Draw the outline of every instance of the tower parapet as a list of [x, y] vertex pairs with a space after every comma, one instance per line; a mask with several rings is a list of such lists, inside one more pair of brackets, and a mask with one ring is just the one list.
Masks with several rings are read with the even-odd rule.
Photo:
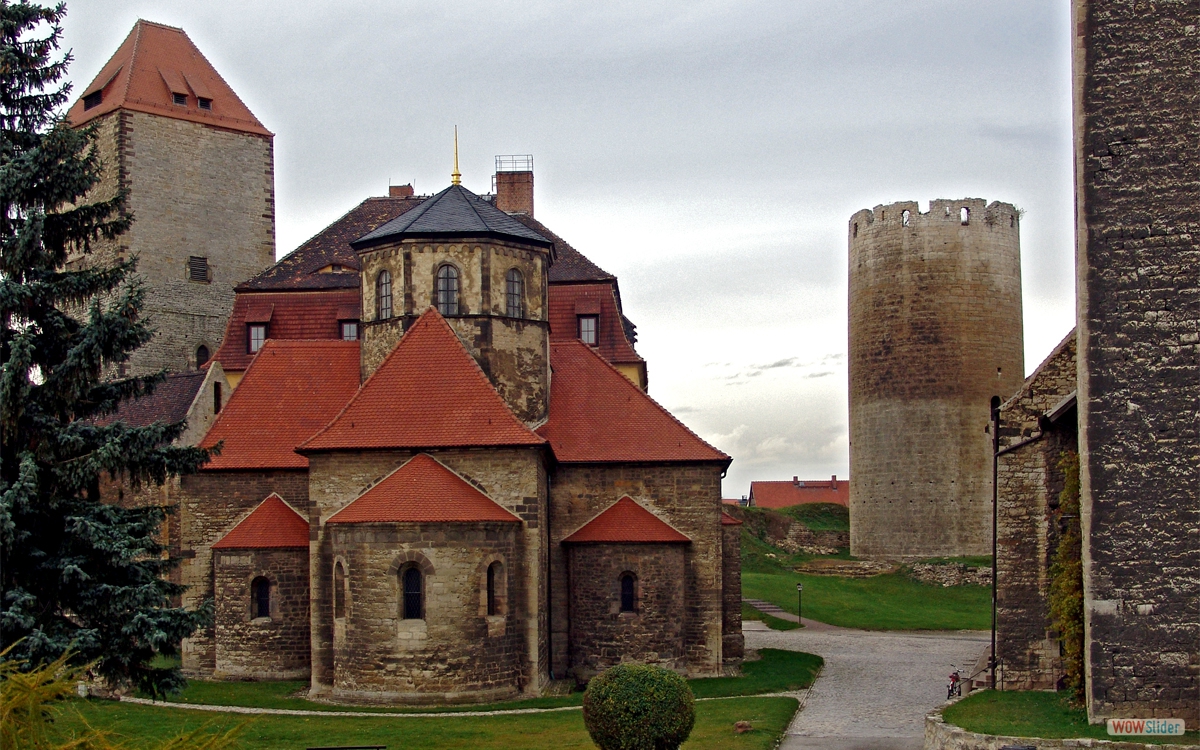
[[988, 431], [992, 398], [1006, 399], [1023, 382], [1023, 341], [1018, 210], [1010, 204], [967, 199], [931, 201], [928, 213], [920, 212], [917, 202], [898, 202], [855, 213], [848, 224], [849, 268], [850, 498], [852, 555], [903, 558], [990, 554], [991, 437]]

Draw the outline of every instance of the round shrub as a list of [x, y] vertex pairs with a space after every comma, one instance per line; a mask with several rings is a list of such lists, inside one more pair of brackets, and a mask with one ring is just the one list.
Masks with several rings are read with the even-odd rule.
[[621, 664], [608, 669], [590, 681], [583, 698], [583, 718], [592, 740], [602, 750], [676, 750], [689, 736], [695, 721], [694, 697], [684, 678], [674, 672], [656, 666], [637, 664]]

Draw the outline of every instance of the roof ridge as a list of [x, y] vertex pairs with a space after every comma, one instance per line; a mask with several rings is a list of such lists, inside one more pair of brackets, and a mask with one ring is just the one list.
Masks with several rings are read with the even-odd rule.
[[627, 501], [637, 509], [647, 514], [656, 521], [662, 524], [688, 542], [692, 541], [690, 537], [682, 532], [672, 524], [664, 519], [652, 510], [626, 494], [600, 511], [561, 540], [567, 543], [573, 537], [579, 534], [605, 516], [613, 512]]
[[136, 24], [143, 24], [180, 32], [186, 34], [186, 33], [182, 27], [177, 27], [162, 23], [141, 18], [139, 18]]
[[[470, 197], [464, 196], [463, 197], [469, 207], [486, 229], [488, 227], [488, 223], [478, 211]], [[460, 185], [458, 186], [461, 192], [466, 190]], [[474, 195], [473, 193], [469, 195]]]

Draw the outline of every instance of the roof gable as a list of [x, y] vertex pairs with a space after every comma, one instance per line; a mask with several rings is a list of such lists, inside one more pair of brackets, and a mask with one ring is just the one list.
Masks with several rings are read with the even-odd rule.
[[431, 523], [498, 522], [519, 523], [520, 519], [488, 497], [478, 489], [427, 454], [422, 453], [415, 456], [328, 519], [326, 523]]
[[267, 341], [246, 371], [243, 378], [200, 445], [207, 448], [223, 441], [222, 452], [204, 466], [205, 470], [235, 469], [308, 468], [308, 459], [294, 452], [295, 447], [331, 420], [356, 392], [360, 378], [359, 343], [355, 341], [288, 341], [271, 339]]
[[553, 248], [552, 241], [536, 232], [460, 185], [453, 185], [423, 202], [420, 206], [386, 223], [351, 243], [358, 250], [381, 242], [408, 237], [469, 236], [492, 236], [508, 238]]
[[549, 419], [537, 432], [549, 441], [557, 460], [570, 463], [711, 461], [729, 463], [729, 457], [703, 441], [589, 347], [578, 341], [550, 343], [552, 372]]
[[446, 321], [431, 307], [415, 322], [376, 371], [371, 375], [337, 417], [299, 448], [304, 451], [348, 449], [415, 448], [497, 445], [542, 445], [545, 441], [526, 427], [512, 413]]
[[228, 533], [213, 545], [213, 549], [309, 548], [309, 523], [301, 514], [289, 505], [277, 493], [272, 493]]
[[563, 539], [563, 543], [687, 543], [691, 540], [626, 495], [573, 533]]
[[[193, 43], [182, 29], [139, 19], [125, 40], [68, 112], [68, 120], [75, 127], [118, 109], [137, 111], [265, 136], [272, 135], [250, 111]], [[100, 102], [85, 109], [85, 100], [99, 93]], [[186, 105], [174, 105], [175, 94], [186, 97]], [[198, 103], [201, 98], [208, 100], [210, 109], [201, 109]]]

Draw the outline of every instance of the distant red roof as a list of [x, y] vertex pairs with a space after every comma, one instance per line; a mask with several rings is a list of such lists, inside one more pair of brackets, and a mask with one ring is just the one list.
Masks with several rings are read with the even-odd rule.
[[432, 307], [413, 324], [385, 360], [334, 420], [299, 448], [305, 451], [352, 449], [514, 445], [540, 445], [546, 442], [523, 425], [512, 413], [446, 321]]
[[549, 441], [559, 462], [585, 463], [710, 461], [728, 463], [731, 459], [699, 438], [588, 346], [577, 341], [551, 343], [551, 393], [549, 419], [537, 432]]
[[217, 549], [309, 548], [309, 523], [302, 515], [284, 501], [278, 494], [273, 493], [227, 534], [212, 546]]
[[[276, 340], [341, 340], [340, 320], [358, 320], [360, 316], [360, 293], [356, 287], [351, 289], [316, 292], [237, 293], [221, 347], [213, 358], [220, 362], [226, 371], [244, 371], [256, 356], [248, 352], [248, 323], [266, 323], [268, 338]], [[348, 275], [358, 279], [358, 272], [347, 274], [321, 274], [327, 276]]]
[[809, 503], [831, 503], [848, 506], [849, 484], [848, 480], [834, 480], [755, 481], [751, 482], [750, 497], [750, 506], [765, 508], [780, 508]]
[[689, 538], [628, 497], [623, 497], [572, 534], [563, 539], [563, 543], [684, 543], [691, 542]]
[[721, 525], [742, 525], [743, 521], [740, 520], [728, 514], [729, 513], [721, 512]]
[[326, 523], [453, 522], [520, 522], [519, 518], [496, 503], [475, 487], [427, 454], [417, 455], [328, 519]]
[[625, 331], [623, 320], [611, 283], [555, 285], [551, 287], [548, 302], [548, 312], [551, 341], [579, 340], [578, 317], [582, 315], [596, 315], [598, 324], [596, 349], [607, 360], [614, 363], [634, 363], [644, 361], [634, 349]]
[[210, 447], [223, 440], [222, 453], [203, 467], [207, 470], [234, 469], [305, 468], [309, 465], [306, 458], [294, 452], [295, 447], [329, 422], [351, 398], [358, 388], [360, 377], [359, 343], [339, 341], [286, 341], [268, 340], [256, 357], [208, 433], [200, 443], [200, 447]]
[[[117, 109], [131, 110], [266, 136], [272, 135], [250, 111], [193, 43], [182, 29], [139, 20], [122, 44], [68, 112], [68, 119], [72, 126], [78, 126]], [[175, 94], [184, 97], [186, 104], [175, 104]], [[210, 109], [200, 108], [200, 99], [208, 100]], [[96, 93], [100, 95], [95, 105], [85, 109], [85, 102], [94, 103]]]

